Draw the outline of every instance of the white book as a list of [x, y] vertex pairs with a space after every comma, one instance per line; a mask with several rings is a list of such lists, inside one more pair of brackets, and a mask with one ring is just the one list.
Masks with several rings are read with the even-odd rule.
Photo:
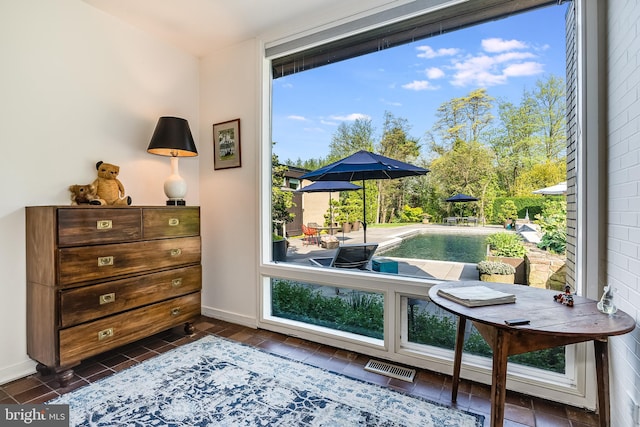
[[514, 294], [507, 293], [500, 291], [494, 290], [485, 286], [477, 285], [479, 286], [467, 286], [447, 288], [438, 290], [438, 295], [456, 302], [469, 307], [492, 305], [509, 303], [513, 303], [517, 300]]

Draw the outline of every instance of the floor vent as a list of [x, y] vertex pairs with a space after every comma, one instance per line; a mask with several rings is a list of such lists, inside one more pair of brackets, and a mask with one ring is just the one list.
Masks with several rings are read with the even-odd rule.
[[414, 377], [416, 372], [414, 369], [410, 369], [399, 366], [385, 362], [370, 359], [364, 369], [368, 371], [380, 374], [397, 379], [409, 382], [413, 382]]

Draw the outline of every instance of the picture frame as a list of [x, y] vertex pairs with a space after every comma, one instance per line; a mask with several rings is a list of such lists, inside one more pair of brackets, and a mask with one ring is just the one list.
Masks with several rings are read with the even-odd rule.
[[240, 126], [240, 119], [236, 119], [218, 123], [213, 125], [214, 165], [214, 170], [241, 167], [241, 149]]

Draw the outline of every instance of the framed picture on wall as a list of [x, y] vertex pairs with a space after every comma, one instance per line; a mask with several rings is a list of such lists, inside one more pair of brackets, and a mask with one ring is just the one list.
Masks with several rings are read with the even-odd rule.
[[241, 150], [240, 127], [240, 119], [235, 119], [225, 122], [213, 124], [214, 163], [214, 170], [241, 167]]

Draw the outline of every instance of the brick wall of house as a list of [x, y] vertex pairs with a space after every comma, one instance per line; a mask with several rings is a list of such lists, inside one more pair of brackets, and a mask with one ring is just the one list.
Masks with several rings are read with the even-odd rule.
[[566, 275], [566, 283], [575, 289], [576, 238], [577, 229], [576, 228], [577, 216], [575, 188], [576, 172], [577, 140], [577, 70], [576, 17], [575, 5], [573, 1], [568, 6], [565, 20], [566, 36], [566, 105], [567, 157], [567, 238], [566, 255], [567, 259], [565, 271]]

